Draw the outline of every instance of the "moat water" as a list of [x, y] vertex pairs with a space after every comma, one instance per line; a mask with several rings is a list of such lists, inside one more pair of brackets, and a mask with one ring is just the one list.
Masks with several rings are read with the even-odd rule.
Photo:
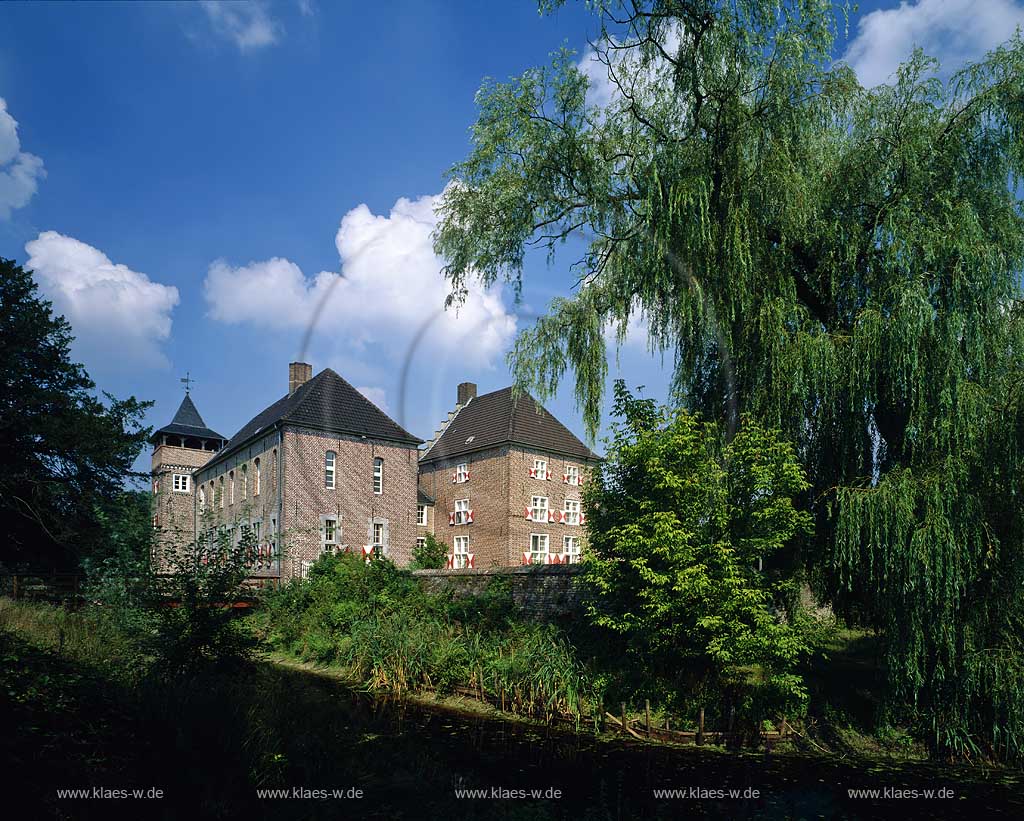
[[[321, 743], [341, 742], [346, 752], [337, 757], [336, 765], [302, 777], [332, 782], [288, 786], [353, 788], [361, 791], [360, 798], [305, 799], [309, 817], [337, 817], [509, 819], [754, 818], [889, 818], [1024, 817], [1021, 782], [1012, 776], [913, 762], [885, 762], [765, 751], [740, 753], [690, 747], [672, 747], [565, 732], [433, 706], [372, 698], [325, 678], [304, 674], [334, 705], [333, 718], [322, 727], [325, 738], [309, 740], [312, 755]], [[848, 790], [880, 790], [878, 799], [852, 797]]]

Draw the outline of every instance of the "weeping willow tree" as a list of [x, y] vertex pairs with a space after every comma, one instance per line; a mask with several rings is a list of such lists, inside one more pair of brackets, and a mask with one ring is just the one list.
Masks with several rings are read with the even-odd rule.
[[823, 596], [841, 613], [880, 630], [885, 644], [888, 710], [917, 718], [939, 750], [982, 751], [1019, 759], [1024, 749], [1024, 563], [1021, 272], [1024, 259], [1024, 217], [1019, 193], [1024, 160], [1024, 46], [1019, 33], [984, 59], [945, 77], [931, 58], [916, 52], [885, 85], [867, 89], [832, 55], [846, 12], [823, 0], [610, 0], [594, 3], [602, 33], [583, 60], [565, 51], [508, 82], [484, 82], [470, 155], [452, 169], [434, 242], [458, 302], [471, 278], [521, 286], [524, 255], [532, 248], [580, 247], [576, 287], [519, 336], [509, 359], [518, 384], [548, 397], [570, 373], [591, 436], [598, 427], [607, 372], [606, 333], [612, 327], [620, 343], [633, 319], [645, 319], [650, 349], [672, 360], [677, 400], [734, 433], [741, 412], [791, 437], [813, 485], [806, 499], [816, 517], [815, 542], [800, 556]]

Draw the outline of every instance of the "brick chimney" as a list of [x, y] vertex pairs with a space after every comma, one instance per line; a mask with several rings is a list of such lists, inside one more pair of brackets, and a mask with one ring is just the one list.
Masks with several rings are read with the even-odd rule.
[[468, 382], [463, 382], [458, 385], [457, 390], [457, 404], [462, 406], [468, 403], [471, 399], [476, 397], [477, 393], [477, 387], [476, 383]]
[[289, 395], [292, 395], [299, 387], [310, 379], [312, 375], [312, 368], [310, 364], [302, 362], [293, 362], [289, 364]]

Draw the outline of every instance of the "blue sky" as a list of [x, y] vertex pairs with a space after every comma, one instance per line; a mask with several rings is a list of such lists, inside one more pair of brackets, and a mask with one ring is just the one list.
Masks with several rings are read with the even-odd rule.
[[[541, 62], [563, 43], [584, 55], [597, 24], [581, 4], [570, 3], [553, 16], [540, 18], [533, 3], [397, 2], [378, 4], [284, 0], [262, 3], [0, 4], [0, 255], [34, 267], [41, 289], [70, 320], [77, 337], [75, 351], [102, 390], [157, 401], [148, 422], [167, 423], [181, 399], [180, 377], [188, 370], [196, 381], [192, 395], [209, 425], [228, 436], [286, 390], [287, 363], [299, 355], [312, 308], [328, 289], [332, 295], [304, 354], [315, 370], [332, 366], [416, 434], [426, 439], [453, 402], [457, 381], [475, 380], [484, 392], [510, 383], [503, 358], [515, 329], [572, 285], [566, 256], [549, 269], [541, 257], [528, 262], [523, 306], [515, 306], [508, 291], [475, 292], [458, 318], [441, 312], [445, 289], [429, 246], [433, 199], [442, 191], [444, 170], [467, 154], [476, 91], [485, 75], [503, 79]], [[841, 49], [865, 83], [880, 83], [917, 42], [951, 66], [985, 52], [1024, 22], [1024, 0], [922, 0], [863, 4]], [[637, 338], [627, 344], [610, 370], [664, 399], [668, 373]], [[549, 408], [575, 431], [583, 432], [568, 380]], [[425, 320], [433, 323], [410, 360], [404, 403], [400, 373], [414, 336]]]

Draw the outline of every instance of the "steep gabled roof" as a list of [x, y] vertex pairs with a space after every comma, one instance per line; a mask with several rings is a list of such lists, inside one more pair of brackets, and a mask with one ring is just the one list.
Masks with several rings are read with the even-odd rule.
[[161, 434], [166, 434], [212, 440], [224, 440], [223, 436], [208, 427], [199, 413], [189, 394], [186, 393], [171, 423], [155, 431], [150, 438], [151, 443], [158, 443]]
[[512, 386], [476, 397], [458, 411], [442, 433], [420, 459], [425, 462], [448, 458], [507, 444], [513, 444], [583, 460], [595, 460], [599, 458], [579, 439], [526, 392], [513, 396]]
[[278, 424], [289, 423], [320, 430], [395, 442], [415, 447], [423, 441], [401, 427], [336, 372], [327, 368], [297, 388], [294, 393], [283, 397], [258, 414], [239, 430], [228, 443], [205, 467], [221, 461], [252, 439]]

